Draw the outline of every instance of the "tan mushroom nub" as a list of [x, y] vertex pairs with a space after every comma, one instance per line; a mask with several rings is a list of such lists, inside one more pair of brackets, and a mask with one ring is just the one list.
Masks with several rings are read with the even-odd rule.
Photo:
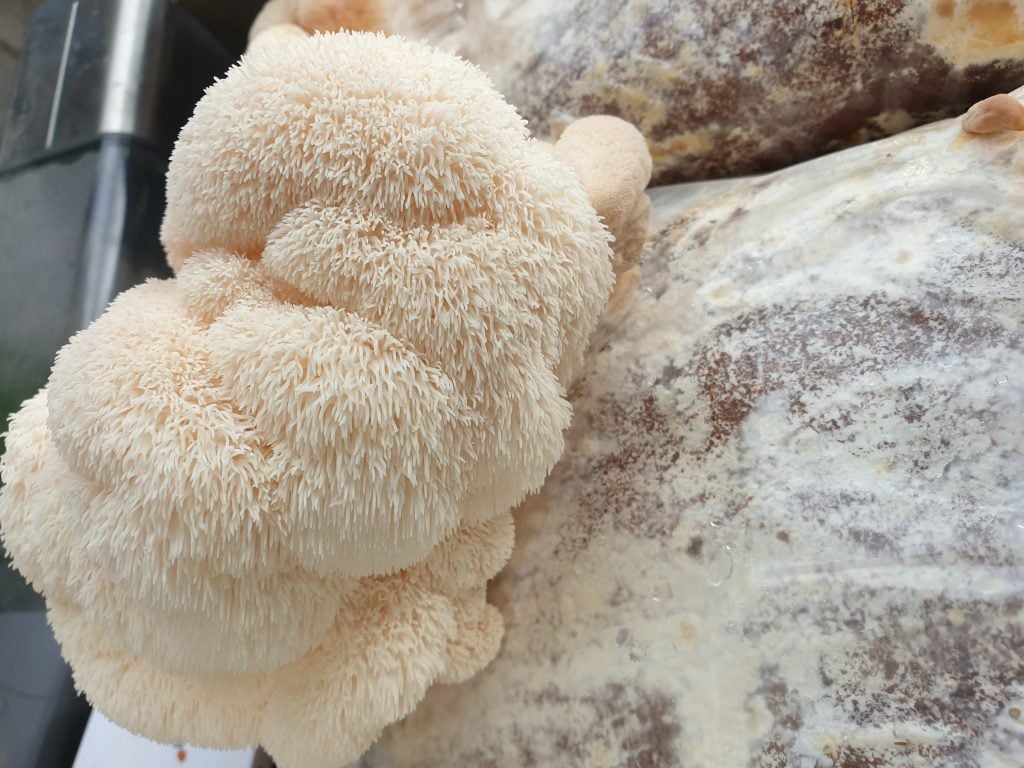
[[650, 200], [645, 193], [652, 172], [652, 161], [644, 138], [634, 126], [618, 118], [609, 116], [591, 116], [577, 121], [567, 127], [554, 147], [556, 156], [573, 167], [593, 206], [613, 236], [613, 249], [616, 257], [615, 272], [622, 272], [635, 262], [643, 245], [650, 215]]
[[1005, 130], [1016, 131], [1024, 130], [1024, 105], [1011, 95], [1007, 94], [999, 94], [983, 100], [973, 105], [962, 119], [962, 127], [966, 132], [978, 134], [989, 134]]
[[292, 34], [344, 31], [389, 31], [389, 18], [395, 8], [395, 0], [270, 0], [259, 13], [250, 28], [249, 35], [250, 43], [270, 32], [271, 38]]

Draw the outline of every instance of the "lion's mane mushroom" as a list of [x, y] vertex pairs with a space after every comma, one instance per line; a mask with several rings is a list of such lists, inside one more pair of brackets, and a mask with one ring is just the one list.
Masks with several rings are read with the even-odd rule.
[[544, 150], [480, 72], [457, 58], [397, 38], [348, 33], [313, 37], [270, 35], [206, 93], [180, 137], [171, 160], [163, 240], [176, 277], [128, 290], [59, 353], [49, 384], [13, 417], [2, 467], [0, 525], [15, 564], [47, 598], [52, 625], [81, 689], [114, 721], [152, 738], [225, 748], [264, 743], [283, 768], [341, 764], [359, 755], [385, 726], [409, 713], [432, 683], [464, 680], [493, 658], [501, 638], [502, 618], [485, 600], [484, 587], [512, 552], [511, 507], [541, 484], [561, 452], [571, 409], [564, 395], [613, 283], [613, 258], [602, 216], [632, 250], [643, 227], [649, 158], [617, 164], [643, 142], [618, 120], [586, 128], [602, 137], [603, 170], [587, 176], [578, 141]]

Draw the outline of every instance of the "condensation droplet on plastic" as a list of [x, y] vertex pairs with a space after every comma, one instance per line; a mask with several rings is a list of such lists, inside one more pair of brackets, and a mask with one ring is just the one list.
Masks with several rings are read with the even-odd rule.
[[732, 553], [730, 547], [725, 546], [711, 557], [708, 566], [708, 574], [707, 583], [713, 587], [719, 587], [733, 575], [734, 563]]
[[666, 583], [665, 585], [657, 586], [652, 590], [651, 598], [653, 602], [660, 602], [674, 597], [674, 593], [670, 585]]
[[997, 384], [1006, 384], [1009, 380], [1007, 374], [999, 374], [995, 380]]

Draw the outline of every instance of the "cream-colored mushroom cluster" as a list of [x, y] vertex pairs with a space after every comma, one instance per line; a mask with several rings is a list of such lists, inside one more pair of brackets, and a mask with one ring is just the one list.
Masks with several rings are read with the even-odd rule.
[[510, 556], [513, 534], [509, 509], [541, 484], [561, 452], [571, 410], [564, 393], [613, 284], [611, 240], [572, 166], [529, 138], [523, 123], [478, 70], [456, 58], [397, 38], [348, 33], [283, 39], [255, 47], [206, 93], [181, 135], [171, 160], [163, 238], [175, 278], [148, 282], [119, 296], [102, 317], [59, 352], [49, 384], [12, 419], [3, 463], [0, 524], [15, 564], [47, 598], [51, 622], [81, 689], [111, 719], [150, 738], [228, 748], [262, 743], [283, 767], [336, 766], [361, 754], [386, 725], [409, 713], [432, 683], [465, 680], [493, 658], [501, 639], [502, 617], [485, 601], [485, 584]]

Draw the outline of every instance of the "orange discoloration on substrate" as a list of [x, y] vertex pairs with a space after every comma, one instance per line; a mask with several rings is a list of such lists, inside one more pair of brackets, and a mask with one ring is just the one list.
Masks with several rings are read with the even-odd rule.
[[925, 39], [934, 46], [938, 53], [958, 66], [966, 66], [998, 60], [1018, 57], [1024, 49], [1024, 14], [1020, 13], [1017, 3], [1006, 0], [936, 0], [925, 30]]

